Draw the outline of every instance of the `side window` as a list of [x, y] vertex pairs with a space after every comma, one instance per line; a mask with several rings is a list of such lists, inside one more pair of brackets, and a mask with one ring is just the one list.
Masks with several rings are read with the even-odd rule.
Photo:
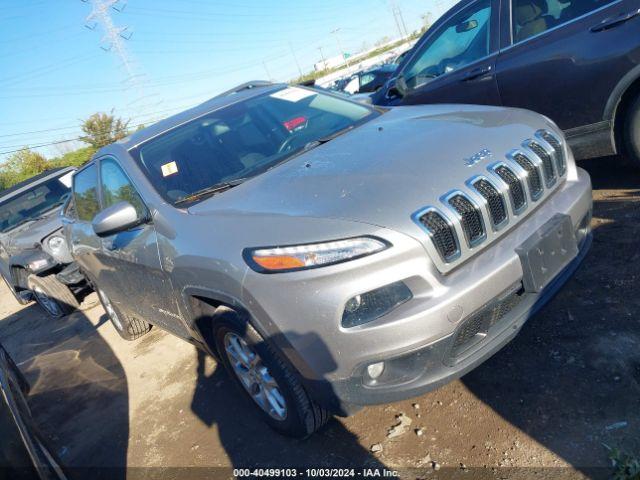
[[514, 43], [519, 42], [550, 29], [568, 22], [602, 7], [612, 3], [617, 0], [512, 0], [513, 30]]
[[416, 88], [442, 75], [462, 68], [490, 54], [490, 36], [491, 4], [490, 0], [481, 0], [449, 19], [419, 51], [404, 71], [405, 81], [410, 88]]
[[97, 176], [97, 169], [95, 164], [94, 164], [75, 174], [73, 180], [73, 187], [75, 207], [77, 218], [82, 221], [91, 221], [100, 210], [98, 199]]
[[129, 202], [136, 210], [139, 215], [143, 216], [145, 212], [145, 207], [139, 195], [130, 181], [116, 161], [109, 159], [101, 160], [100, 168], [101, 178], [101, 188], [104, 207], [106, 208], [122, 201]]
[[365, 73], [361, 75], [360, 80], [360, 90], [364, 89], [376, 79], [376, 77], [375, 73]]

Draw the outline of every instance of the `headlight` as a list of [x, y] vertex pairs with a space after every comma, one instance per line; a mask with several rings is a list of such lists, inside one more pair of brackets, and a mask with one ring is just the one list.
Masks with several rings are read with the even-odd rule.
[[369, 237], [356, 238], [313, 244], [267, 248], [247, 249], [243, 252], [245, 260], [253, 270], [264, 273], [286, 272], [314, 268], [331, 265], [362, 257], [376, 253], [388, 248], [390, 244], [380, 239]]
[[60, 254], [66, 247], [66, 242], [64, 238], [59, 236], [51, 236], [47, 241], [47, 245], [51, 252], [55, 255]]

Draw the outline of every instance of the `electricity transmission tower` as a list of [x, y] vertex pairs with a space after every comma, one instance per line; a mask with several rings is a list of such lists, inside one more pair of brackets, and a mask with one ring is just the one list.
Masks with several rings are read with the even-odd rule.
[[126, 5], [120, 0], [80, 0], [93, 6], [92, 12], [87, 17], [85, 26], [91, 30], [100, 29], [103, 33], [101, 49], [107, 52], [112, 52], [118, 59], [125, 74], [125, 91], [128, 98], [127, 106], [133, 108], [142, 115], [151, 114], [162, 102], [157, 94], [150, 91], [147, 78], [129, 52], [126, 43], [131, 38], [132, 34], [127, 27], [116, 26], [112, 17], [112, 12], [122, 12]]
[[391, 0], [391, 8], [395, 23], [401, 37], [407, 37], [409, 34], [404, 20], [402, 11], [399, 5], [396, 0]]

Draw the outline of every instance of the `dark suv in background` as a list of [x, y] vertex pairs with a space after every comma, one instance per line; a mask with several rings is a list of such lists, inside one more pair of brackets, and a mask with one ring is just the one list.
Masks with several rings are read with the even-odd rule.
[[444, 15], [429, 29], [403, 61], [393, 77], [373, 99], [374, 103], [384, 105], [407, 105], [431, 103], [461, 103], [499, 105], [529, 109], [548, 116], [564, 130], [577, 158], [585, 158], [620, 153], [628, 154], [640, 167], [640, 0], [463, 0]]

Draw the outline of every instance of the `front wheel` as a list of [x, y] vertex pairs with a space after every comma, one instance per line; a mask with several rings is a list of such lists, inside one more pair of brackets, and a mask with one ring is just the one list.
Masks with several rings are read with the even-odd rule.
[[217, 350], [222, 363], [235, 382], [258, 410], [264, 421], [281, 434], [296, 438], [306, 438], [326, 423], [330, 414], [311, 399], [298, 379], [297, 375], [271, 346], [248, 324], [241, 327], [233, 321], [223, 320], [216, 325], [214, 336]]
[[132, 341], [137, 339], [149, 332], [151, 328], [150, 324], [144, 321], [134, 317], [130, 317], [123, 313], [117, 306], [113, 304], [104, 292], [101, 289], [95, 288], [101, 303], [111, 322], [115, 329], [122, 338], [128, 341]]
[[55, 318], [60, 318], [71, 313], [79, 307], [79, 302], [68, 286], [60, 282], [54, 274], [40, 277], [31, 273], [27, 280], [28, 287], [33, 293], [34, 297], [37, 302], [50, 317]]
[[629, 110], [625, 120], [624, 131], [624, 138], [625, 150], [634, 166], [640, 168], [640, 94], [633, 102]]

